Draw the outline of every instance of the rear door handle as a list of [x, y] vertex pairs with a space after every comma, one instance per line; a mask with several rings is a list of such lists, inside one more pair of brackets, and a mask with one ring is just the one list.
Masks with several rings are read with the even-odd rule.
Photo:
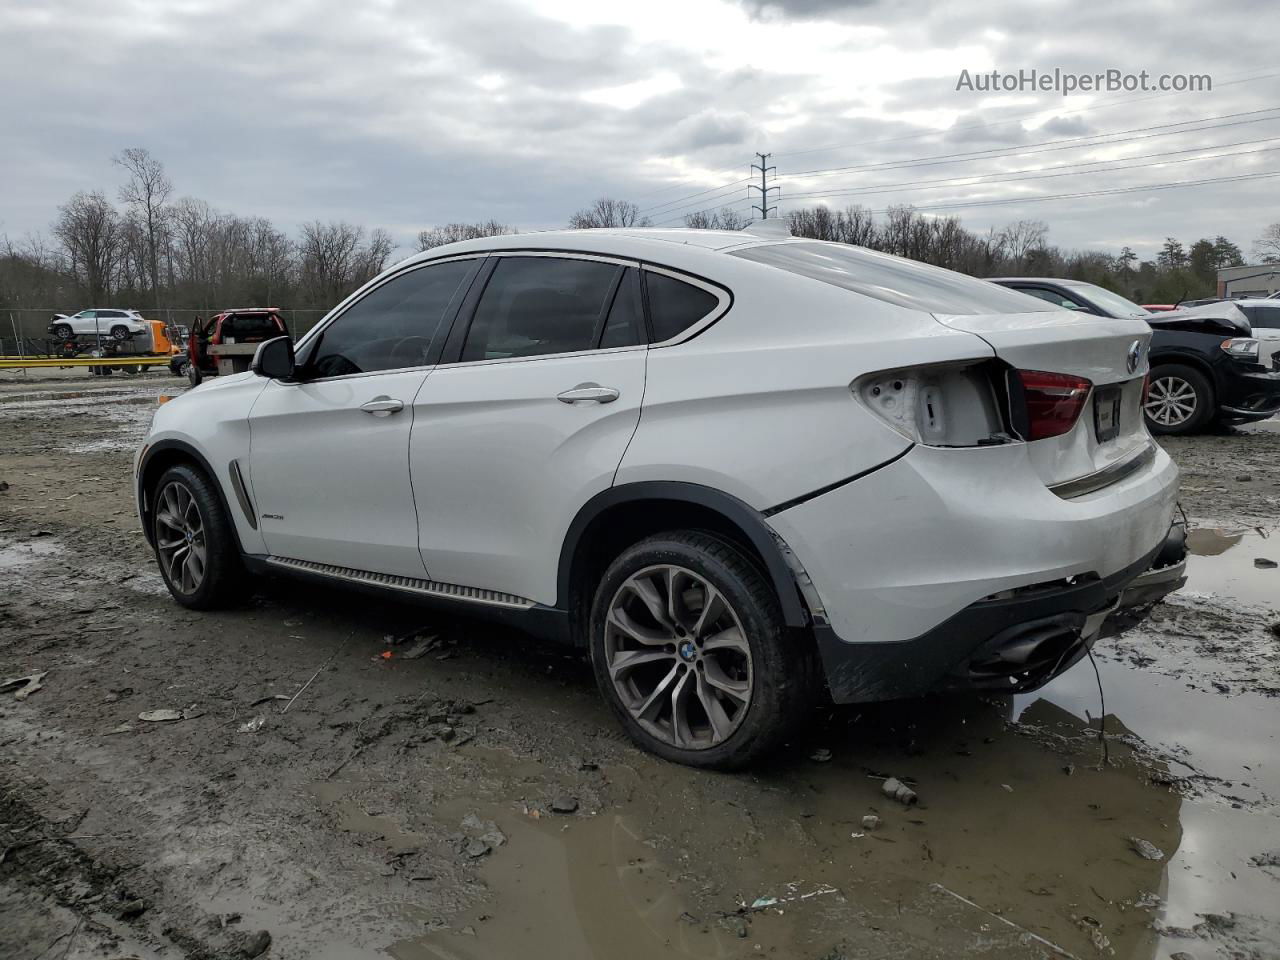
[[361, 405], [360, 409], [374, 416], [384, 417], [403, 409], [404, 405], [403, 401], [383, 395], [375, 398]]
[[601, 403], [607, 403], [615, 401], [620, 396], [620, 392], [615, 388], [605, 387], [593, 382], [587, 382], [578, 385], [557, 395], [557, 399], [567, 404], [590, 401]]

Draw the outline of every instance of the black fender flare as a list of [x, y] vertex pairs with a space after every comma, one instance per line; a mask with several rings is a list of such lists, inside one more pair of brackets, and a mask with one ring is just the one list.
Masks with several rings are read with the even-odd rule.
[[150, 522], [150, 505], [144, 485], [148, 475], [148, 467], [157, 454], [175, 452], [195, 462], [211, 480], [225, 515], [231, 520], [230, 527], [238, 552], [244, 553], [232, 511], [224, 490], [223, 483], [217, 472], [202, 453], [191, 444], [181, 440], [168, 439], [159, 441], [147, 448], [138, 465], [136, 481], [136, 493], [143, 517], [144, 534], [149, 545], [154, 546], [152, 526]]
[[628, 502], [651, 500], [679, 501], [715, 511], [738, 528], [763, 559], [781, 606], [785, 623], [790, 627], [804, 628], [812, 623], [802, 601], [795, 575], [783, 552], [784, 545], [759, 512], [740, 499], [717, 489], [694, 483], [675, 481], [640, 481], [611, 487], [595, 495], [582, 506], [568, 528], [560, 554], [557, 579], [557, 595], [561, 604], [567, 603], [570, 596], [573, 562], [584, 533], [592, 522], [607, 510]]

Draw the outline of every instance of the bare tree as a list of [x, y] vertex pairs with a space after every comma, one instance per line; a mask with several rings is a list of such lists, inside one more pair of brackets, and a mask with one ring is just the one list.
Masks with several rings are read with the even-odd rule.
[[150, 282], [158, 311], [161, 303], [158, 254], [162, 241], [161, 235], [167, 222], [166, 205], [172, 192], [172, 184], [166, 175], [162, 163], [150, 155], [149, 151], [140, 147], [132, 147], [124, 150], [112, 161], [127, 172], [129, 178], [119, 191], [119, 200], [131, 208], [145, 231]]
[[650, 218], [640, 216], [639, 207], [632, 202], [605, 197], [596, 200], [592, 205], [573, 214], [569, 220], [569, 227], [575, 229], [630, 227], [645, 227], [651, 224]]
[[78, 191], [67, 203], [60, 207], [58, 217], [53, 226], [54, 235], [58, 238], [67, 254], [71, 271], [82, 280], [90, 306], [105, 302], [121, 246], [121, 221], [118, 213], [101, 192], [86, 193]]
[[514, 227], [500, 223], [493, 219], [484, 222], [466, 223], [451, 223], [426, 229], [418, 233], [417, 238], [419, 251], [423, 251], [455, 242], [486, 237], [513, 234], [518, 232]]
[[1266, 227], [1260, 237], [1255, 240], [1253, 248], [1255, 256], [1265, 263], [1275, 263], [1280, 262], [1280, 221]]
[[732, 207], [722, 207], [719, 211], [705, 210], [689, 214], [684, 217], [684, 223], [686, 227], [696, 229], [713, 229], [731, 231], [736, 231], [742, 229], [750, 222]]
[[1012, 266], [1019, 271], [1025, 268], [1029, 255], [1032, 251], [1043, 247], [1048, 234], [1048, 225], [1042, 221], [1034, 220], [1020, 220], [1006, 226], [998, 235], [998, 241], [1003, 255], [1012, 261]]

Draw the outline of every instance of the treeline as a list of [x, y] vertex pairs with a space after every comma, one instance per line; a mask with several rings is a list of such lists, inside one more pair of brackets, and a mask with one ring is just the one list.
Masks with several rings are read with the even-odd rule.
[[387, 266], [396, 247], [388, 232], [339, 221], [305, 223], [291, 236], [267, 219], [219, 211], [203, 200], [189, 197], [173, 198], [174, 189], [161, 163], [141, 148], [132, 148], [114, 159], [124, 175], [115, 203], [101, 191], [78, 192], [59, 208], [47, 237], [37, 235], [20, 242], [0, 237], [0, 309], [35, 307], [66, 311], [98, 306], [133, 307], [148, 313], [154, 308], [211, 310], [231, 305], [279, 305], [299, 309], [326, 309]]
[[[122, 179], [114, 203], [102, 191], [78, 192], [59, 207], [47, 237], [38, 235], [17, 243], [0, 237], [0, 309], [49, 308], [64, 311], [106, 306], [210, 312], [231, 305], [271, 305], [319, 314], [388, 266], [397, 248], [389, 232], [340, 221], [305, 223], [290, 236], [267, 219], [218, 211], [200, 198], [174, 197], [174, 188], [161, 163], [143, 148], [130, 148], [114, 159]], [[965, 228], [958, 217], [929, 217], [904, 204], [877, 216], [862, 206], [800, 208], [785, 215], [795, 236], [855, 244], [978, 276], [1049, 275], [1095, 282], [1139, 302], [1167, 302], [1215, 294], [1217, 269], [1244, 263], [1240, 247], [1220, 235], [1186, 244], [1169, 237], [1155, 259], [1143, 261], [1128, 246], [1115, 253], [1065, 250], [1048, 242], [1049, 228], [1042, 220], [1020, 220], [981, 234]], [[567, 225], [578, 228], [649, 226], [635, 203], [605, 197], [571, 215]], [[514, 226], [492, 220], [430, 227], [416, 236], [420, 251], [460, 240], [518, 232]], [[686, 215], [686, 226], [738, 230], [749, 222], [731, 208]], [[1280, 260], [1280, 224], [1275, 224], [1255, 244], [1255, 255], [1270, 261]]]
[[1048, 243], [1049, 225], [1040, 220], [1021, 220], [978, 234], [964, 227], [958, 217], [928, 217], [906, 205], [891, 207], [879, 219], [866, 208], [854, 206], [840, 210], [818, 207], [795, 210], [786, 215], [794, 235], [854, 244], [981, 277], [1006, 276], [1047, 276], [1080, 280], [1104, 286], [1139, 303], [1170, 303], [1217, 294], [1217, 269], [1245, 263], [1241, 249], [1223, 236], [1199, 239], [1187, 246], [1175, 238], [1168, 238], [1154, 260], [1143, 261], [1127, 245], [1117, 253], [1069, 250]]

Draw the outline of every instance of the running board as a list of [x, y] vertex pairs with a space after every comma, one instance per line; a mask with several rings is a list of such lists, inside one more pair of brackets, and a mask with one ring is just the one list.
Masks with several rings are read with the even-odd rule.
[[385, 574], [291, 558], [266, 557], [267, 563], [284, 568], [304, 571], [350, 582], [388, 588], [420, 595], [516, 609], [528, 609], [535, 606], [535, 602], [526, 598], [481, 588], [470, 587], [396, 575]]

